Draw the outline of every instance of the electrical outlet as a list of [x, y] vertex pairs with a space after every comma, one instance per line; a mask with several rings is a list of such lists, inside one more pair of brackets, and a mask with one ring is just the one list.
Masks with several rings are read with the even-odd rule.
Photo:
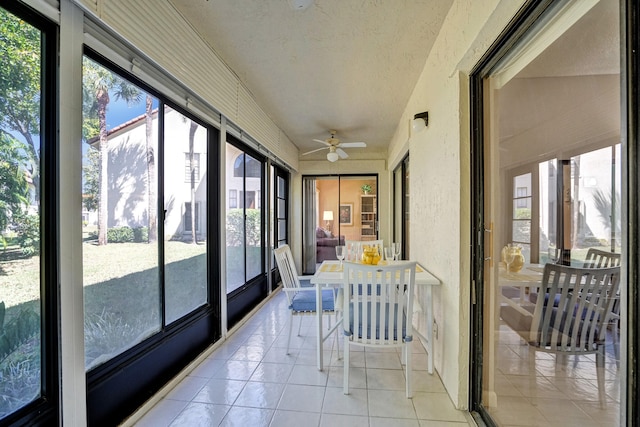
[[438, 338], [438, 325], [436, 321], [434, 319], [433, 324], [433, 334], [435, 339], [437, 340]]

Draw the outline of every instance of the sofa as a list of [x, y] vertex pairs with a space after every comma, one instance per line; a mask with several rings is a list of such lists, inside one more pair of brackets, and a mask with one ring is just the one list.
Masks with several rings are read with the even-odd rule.
[[335, 250], [335, 246], [340, 245], [345, 245], [345, 236], [336, 237], [331, 232], [317, 226], [316, 231], [316, 263], [320, 263], [326, 260], [337, 260]]

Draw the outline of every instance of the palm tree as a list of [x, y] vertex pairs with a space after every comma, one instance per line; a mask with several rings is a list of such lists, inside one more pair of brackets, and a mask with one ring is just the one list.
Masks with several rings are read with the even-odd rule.
[[41, 69], [41, 35], [39, 30], [23, 21], [4, 9], [0, 8], [0, 38], [2, 42], [2, 55], [0, 55], [0, 129], [8, 133], [17, 132], [23, 137], [26, 144], [23, 149], [29, 155], [24, 164], [31, 177], [34, 192], [33, 197], [37, 205], [40, 197], [40, 143], [39, 139], [40, 129]]
[[191, 122], [189, 133], [189, 150], [190, 172], [190, 191], [191, 201], [190, 206], [192, 243], [197, 243], [195, 210], [195, 176], [194, 141], [195, 133], [198, 128], [198, 124], [192, 120]]
[[[28, 203], [29, 188], [26, 174], [28, 173], [24, 166], [28, 159], [24, 153], [27, 151], [25, 145], [15, 138], [1, 130], [0, 133], [0, 177], [2, 177], [0, 181], [0, 230], [5, 230], [12, 219], [22, 213]], [[0, 234], [0, 240], [4, 239]]]
[[156, 174], [155, 169], [155, 155], [153, 145], [151, 141], [152, 135], [152, 107], [153, 99], [150, 95], [146, 95], [145, 116], [146, 146], [147, 153], [148, 203], [148, 239], [149, 243], [157, 241], [157, 228], [156, 189], [155, 178]]
[[85, 91], [93, 95], [95, 100], [93, 107], [97, 113], [99, 134], [100, 167], [99, 176], [98, 219], [98, 245], [107, 245], [108, 203], [108, 140], [106, 116], [107, 108], [110, 101], [110, 91], [114, 94], [116, 100], [121, 99], [125, 100], [128, 104], [140, 103], [141, 93], [139, 89], [117, 75], [84, 56], [83, 63], [83, 84]]

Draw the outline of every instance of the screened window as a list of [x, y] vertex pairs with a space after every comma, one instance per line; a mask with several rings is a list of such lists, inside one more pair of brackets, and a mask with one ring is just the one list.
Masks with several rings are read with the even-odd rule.
[[56, 420], [58, 375], [57, 344], [57, 308], [44, 311], [44, 307], [57, 307], [56, 245], [54, 205], [55, 177], [52, 173], [55, 157], [54, 112], [55, 76], [55, 35], [48, 23], [22, 9], [17, 2], [3, 2], [8, 9], [0, 7], [0, 229], [0, 397], [0, 425], [32, 425], [31, 418], [37, 414], [49, 413], [52, 418], [41, 418], [40, 422]]
[[193, 179], [197, 182], [200, 178], [200, 153], [193, 153], [193, 165], [191, 160], [190, 153], [185, 153], [185, 182], [190, 182], [192, 178], [193, 173]]
[[238, 208], [238, 190], [234, 189], [230, 189], [229, 192], [229, 208]]
[[[195, 230], [199, 232], [199, 212], [200, 204], [196, 202], [193, 211], [192, 211], [190, 202], [185, 203], [184, 224], [184, 230], [188, 232], [192, 231], [194, 229], [193, 224], [195, 224]], [[195, 220], [192, 223], [192, 218]]]
[[244, 154], [240, 154], [236, 159], [234, 163], [234, 177], [244, 177], [260, 178], [262, 175], [262, 165], [259, 161], [254, 158], [250, 156], [245, 156]]
[[263, 216], [259, 199], [264, 182], [263, 175], [263, 163], [234, 145], [227, 143], [227, 158], [235, 159], [234, 164], [233, 176], [228, 176], [226, 184], [229, 191], [238, 191], [238, 205], [236, 209], [230, 204], [227, 210], [227, 292], [229, 293], [242, 286], [251, 279], [263, 273], [263, 231], [262, 226]]

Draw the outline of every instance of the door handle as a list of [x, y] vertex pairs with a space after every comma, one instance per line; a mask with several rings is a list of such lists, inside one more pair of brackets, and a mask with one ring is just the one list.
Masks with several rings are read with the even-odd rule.
[[493, 222], [491, 222], [489, 226], [489, 228], [485, 228], [484, 230], [489, 236], [489, 246], [488, 253], [489, 251], [489, 256], [485, 257], [484, 260], [490, 262], [489, 266], [493, 268], [493, 257], [492, 259], [494, 249], [493, 228]]

